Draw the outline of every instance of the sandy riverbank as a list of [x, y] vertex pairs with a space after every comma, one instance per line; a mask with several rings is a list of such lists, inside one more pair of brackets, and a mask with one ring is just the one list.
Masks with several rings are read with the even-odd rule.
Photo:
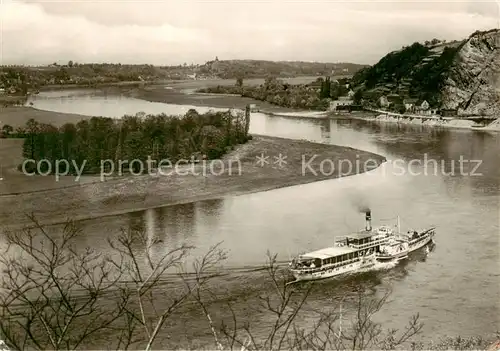
[[124, 92], [127, 96], [152, 102], [158, 102], [183, 105], [202, 106], [208, 106], [218, 108], [229, 108], [244, 109], [249, 104], [256, 104], [261, 112], [296, 112], [296, 110], [288, 108], [273, 105], [269, 103], [239, 96], [231, 96], [215, 94], [188, 94], [183, 91], [166, 89], [164, 86], [156, 86], [150, 87], [124, 90]]
[[24, 127], [27, 121], [32, 118], [41, 123], [45, 123], [52, 124], [56, 126], [61, 126], [66, 123], [76, 123], [83, 119], [89, 119], [93, 117], [89, 116], [56, 112], [40, 110], [31, 107], [19, 106], [13, 106], [11, 107], [0, 107], [0, 128], [4, 125], [8, 124], [15, 128], [20, 127]]
[[152, 102], [158, 102], [174, 104], [198, 106], [208, 106], [218, 108], [231, 108], [244, 109], [249, 104], [255, 104], [260, 112], [269, 113], [288, 113], [297, 114], [304, 113], [304, 110], [295, 109], [274, 105], [267, 102], [239, 96], [240, 95], [218, 94], [205, 94], [193, 93], [196, 89], [214, 86], [218, 81], [207, 81], [178, 82], [174, 84], [164, 85], [153, 85], [140, 88], [121, 89], [121, 92], [128, 96]]
[[[0, 223], [7, 224], [23, 223], [24, 213], [33, 212], [44, 222], [57, 223], [69, 218], [82, 219], [123, 213], [148, 208], [218, 198], [274, 189], [356, 174], [356, 170], [349, 172], [345, 170], [331, 174], [317, 174], [307, 171], [304, 175], [302, 156], [306, 162], [311, 156], [318, 155], [311, 166], [317, 173], [321, 161], [337, 163], [341, 160], [348, 160], [353, 164], [358, 160], [362, 163], [369, 159], [373, 159], [371, 166], [375, 167], [386, 160], [381, 156], [350, 148], [286, 139], [258, 136], [249, 143], [238, 147], [234, 152], [226, 157], [222, 172], [217, 175], [203, 176], [197, 167], [192, 174], [184, 175], [156, 176], [146, 175], [100, 181], [99, 177], [83, 177], [76, 183], [74, 177], [63, 177], [56, 181], [55, 176], [27, 176], [17, 171], [16, 166], [22, 162], [22, 139], [0, 139], [0, 161], [3, 179], [0, 183]], [[255, 100], [238, 97], [200, 97], [185, 94], [177, 90], [168, 90], [163, 87], [150, 90], [131, 88], [122, 90], [139, 98], [173, 103], [227, 108], [231, 107], [242, 108]], [[23, 126], [31, 118], [43, 123], [49, 123], [60, 126], [68, 122], [75, 123], [90, 116], [50, 112], [27, 107], [9, 107], [0, 109], [0, 122], [15, 127]], [[263, 103], [260, 107], [276, 114], [305, 117], [304, 113]], [[281, 153], [287, 156], [287, 165], [282, 169], [272, 167], [273, 157]], [[261, 168], [255, 164], [257, 155], [268, 154], [271, 164]], [[238, 156], [241, 166], [231, 163], [233, 173], [229, 175], [228, 160]], [[315, 111], [308, 118], [320, 118]], [[325, 163], [325, 170], [330, 165]]]
[[406, 125], [431, 127], [459, 129], [464, 129], [482, 131], [480, 130], [496, 132], [500, 131], [500, 117], [492, 121], [486, 126], [475, 122], [471, 120], [456, 118], [450, 118], [446, 117], [441, 119], [437, 118], [431, 118], [427, 119], [418, 117], [404, 116], [406, 117], [400, 117], [384, 114], [371, 113], [359, 114], [352, 114], [352, 119], [360, 119], [374, 122], [399, 124]]
[[[67, 187], [71, 179], [66, 182], [52, 183], [60, 186], [48, 190], [19, 194], [14, 196], [0, 195], [0, 222], [4, 225], [14, 225], [25, 222], [25, 213], [33, 213], [44, 223], [59, 223], [71, 218], [80, 220], [129, 212], [143, 209], [233, 196], [303, 184], [356, 174], [376, 168], [385, 161], [384, 157], [367, 152], [345, 147], [272, 137], [256, 136], [249, 143], [241, 145], [223, 159], [223, 163], [216, 162], [191, 168], [183, 175], [171, 168], [164, 171], [163, 175], [148, 175], [124, 177], [103, 182], [94, 180], [92, 184], [80, 182], [75, 186]], [[29, 182], [47, 181], [40, 176], [32, 177], [20, 175], [24, 178], [16, 178], [17, 186], [30, 188]], [[268, 157], [269, 164], [258, 166], [256, 157], [262, 154]], [[286, 157], [282, 169], [275, 163], [280, 153]], [[363, 166], [349, 170], [348, 160], [354, 165], [357, 160]], [[2, 182], [10, 182], [6, 174]], [[330, 173], [332, 161], [335, 167], [334, 171]], [[366, 161], [366, 169], [362, 168]]]

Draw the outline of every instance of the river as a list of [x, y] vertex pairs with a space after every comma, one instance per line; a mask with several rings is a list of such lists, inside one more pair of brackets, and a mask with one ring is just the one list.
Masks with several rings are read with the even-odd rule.
[[[155, 209], [84, 221], [85, 241], [95, 247], [104, 244], [106, 236], [128, 226], [140, 226], [164, 240], [165, 245], [187, 243], [197, 246], [196, 254], [202, 254], [210, 245], [220, 242], [229, 253], [227, 270], [234, 270], [232, 283], [237, 289], [245, 275], [251, 275], [256, 283], [261, 273], [250, 273], [251, 268], [264, 264], [267, 249], [283, 260], [299, 252], [330, 246], [335, 235], [342, 235], [364, 227], [364, 218], [355, 207], [360, 201], [369, 205], [372, 211], [374, 225], [395, 223], [396, 216], [400, 215], [402, 230], [437, 226], [436, 246], [427, 256], [414, 258], [392, 270], [375, 273], [367, 279], [363, 278], [342, 286], [339, 281], [319, 283], [323, 290], [350, 290], [357, 283], [378, 291], [389, 288], [393, 291], [390, 301], [376, 317], [386, 326], [400, 328], [413, 313], [419, 313], [424, 323], [424, 339], [435, 339], [444, 335], [490, 335], [500, 329], [499, 318], [500, 275], [499, 270], [499, 226], [500, 138], [498, 134], [460, 130], [444, 130], [427, 127], [380, 124], [365, 121], [279, 117], [253, 113], [249, 132], [254, 133], [343, 145], [378, 153], [386, 157], [388, 162], [377, 170], [366, 174], [223, 199]], [[179, 114], [191, 107], [148, 102], [121, 96], [72, 91], [44, 93], [30, 100], [35, 108], [53, 111], [116, 117], [137, 112]], [[415, 163], [404, 172], [397, 171], [396, 164], [425, 159], [438, 161], [437, 170]], [[326, 303], [320, 290], [312, 296], [320, 307]], [[466, 160], [478, 160], [466, 164], [461, 173], [458, 164], [461, 157]], [[455, 166], [454, 175], [450, 172], [453, 162]], [[209, 109], [196, 107], [201, 112]], [[476, 163], [481, 165], [474, 171]]]

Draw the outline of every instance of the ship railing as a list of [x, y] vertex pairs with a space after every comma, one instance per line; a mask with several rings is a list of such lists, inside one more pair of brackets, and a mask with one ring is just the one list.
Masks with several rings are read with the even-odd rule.
[[298, 266], [292, 267], [292, 269], [306, 273], [313, 273], [332, 268], [334, 268], [342, 266], [359, 261], [360, 257], [356, 257], [351, 259], [350, 259], [339, 262], [333, 263], [324, 264], [320, 267], [311, 268], [309, 267], [302, 267]]
[[334, 268], [338, 266], [341, 266], [358, 261], [359, 261], [360, 257], [353, 257], [355, 258], [345, 260], [340, 262], [330, 263], [323, 265], [326, 266]]
[[363, 249], [372, 247], [386, 242], [389, 238], [390, 237], [386, 237], [384, 238], [378, 239], [365, 244], [363, 244], [359, 245], [350, 243], [349, 246], [350, 247], [356, 249]]

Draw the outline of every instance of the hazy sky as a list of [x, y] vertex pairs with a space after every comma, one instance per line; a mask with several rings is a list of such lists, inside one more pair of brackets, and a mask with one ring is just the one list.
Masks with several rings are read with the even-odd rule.
[[422, 41], [436, 37], [449, 40], [464, 38], [476, 30], [497, 28], [499, 23], [500, 0], [485, 1], [383, 1], [369, 0], [363, 2], [326, 0], [285, 1], [281, 0], [165, 0], [161, 1], [93, 0], [26, 1], [14, 0], [0, 0], [1, 64], [32, 64], [65, 63], [69, 60], [80, 62], [109, 62], [162, 64], [203, 63], [217, 56], [221, 59], [254, 59], [373, 63], [386, 53], [416, 41]]

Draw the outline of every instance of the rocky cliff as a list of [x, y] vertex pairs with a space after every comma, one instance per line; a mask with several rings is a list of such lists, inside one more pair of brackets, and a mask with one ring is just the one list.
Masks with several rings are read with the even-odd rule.
[[[355, 75], [352, 81], [354, 89], [363, 91], [363, 97], [368, 104], [376, 104], [381, 95], [403, 98], [413, 98], [421, 101], [425, 100], [434, 108], [457, 110], [459, 115], [484, 115], [488, 116], [500, 114], [500, 28], [485, 32], [475, 32], [467, 39], [451, 42], [442, 41], [437, 44], [424, 44], [416, 43], [386, 55], [375, 65], [362, 70]], [[399, 112], [402, 102], [392, 104]]]
[[458, 109], [459, 114], [472, 115], [500, 115], [500, 29], [496, 29], [485, 32], [477, 32], [470, 36], [468, 40], [460, 47], [455, 57], [441, 92], [442, 94], [442, 108]]

